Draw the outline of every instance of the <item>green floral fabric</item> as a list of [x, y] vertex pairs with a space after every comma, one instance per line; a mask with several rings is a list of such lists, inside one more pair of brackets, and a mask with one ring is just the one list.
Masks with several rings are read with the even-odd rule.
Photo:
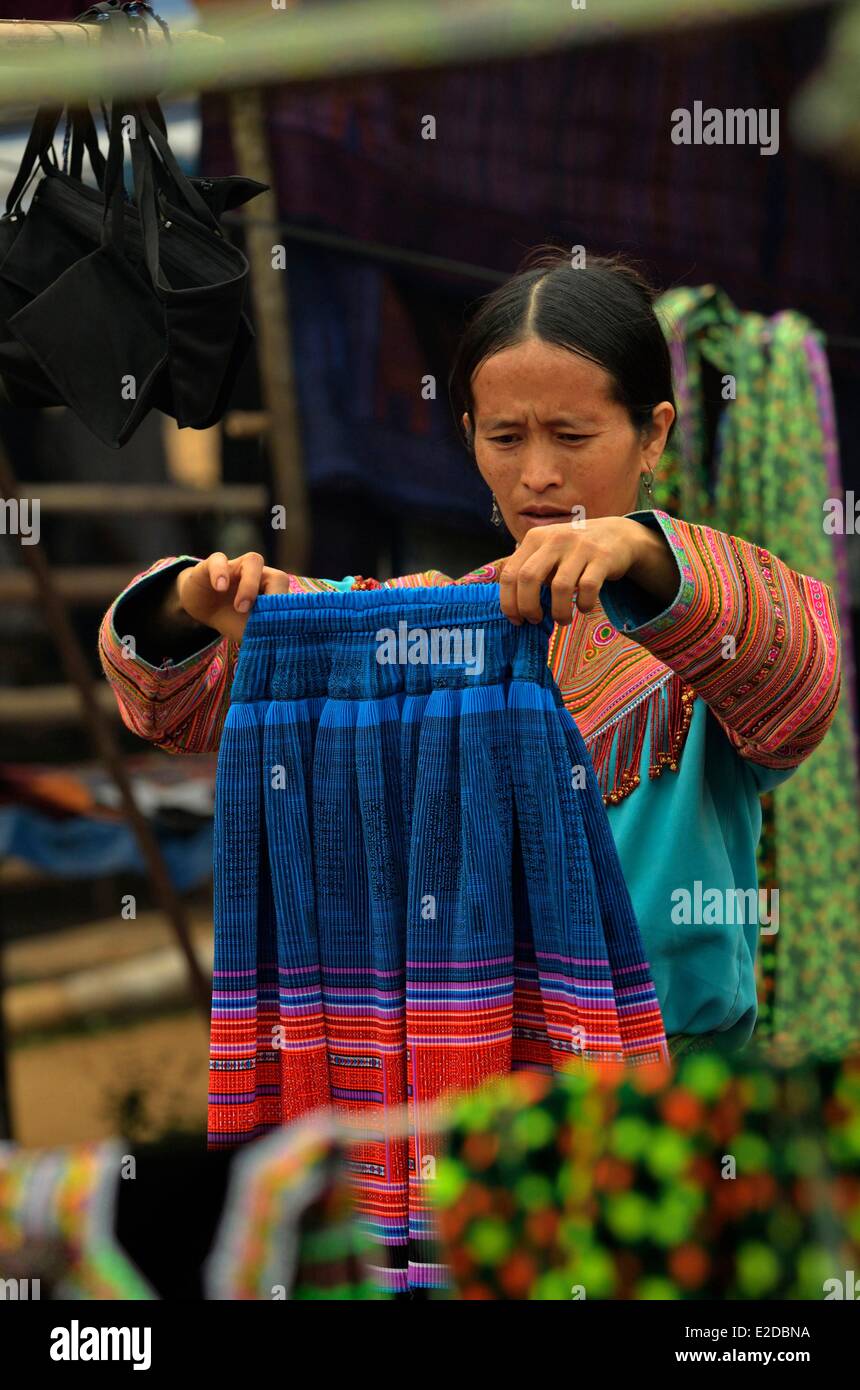
[[[833, 476], [828, 474], [828, 448], [835, 456], [835, 436], [822, 405], [822, 366], [813, 359], [821, 337], [805, 317], [790, 311], [770, 317], [740, 312], [717, 288], [676, 288], [662, 297], [657, 306], [672, 352], [679, 411], [675, 443], [664, 458], [655, 483], [655, 504], [694, 523], [706, 524], [766, 547], [795, 570], [819, 578], [839, 593], [836, 542], [824, 529], [824, 501], [832, 494]], [[797, 1052], [839, 1057], [860, 1037], [860, 824], [856, 747], [846, 678], [843, 693], [834, 723], [817, 751], [783, 784], [763, 798], [764, 826], [758, 854], [760, 886], [779, 890], [779, 932], [762, 940], [759, 958], [760, 1033]], [[851, 616], [842, 612], [843, 630]]]

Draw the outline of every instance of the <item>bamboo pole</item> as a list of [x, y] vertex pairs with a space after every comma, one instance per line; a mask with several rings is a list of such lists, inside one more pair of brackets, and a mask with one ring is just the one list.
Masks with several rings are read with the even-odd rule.
[[52, 513], [96, 515], [161, 514], [167, 515], [215, 513], [222, 512], [231, 516], [239, 514], [259, 514], [266, 505], [267, 493], [263, 484], [225, 484], [203, 489], [156, 484], [141, 484], [127, 483], [112, 484], [100, 483], [39, 483], [39, 496], [42, 514]]
[[97, 93], [103, 96], [236, 88], [289, 81], [329, 80], [363, 73], [469, 64], [677, 30], [718, 25], [831, 5], [833, 0], [710, 0], [706, 6], [682, 0], [612, 0], [611, 17], [600, 3], [577, 10], [563, 0], [462, 0], [455, 6], [430, 0], [337, 0], [331, 4], [283, 9], [276, 5], [250, 6], [243, 2], [207, 13], [207, 35], [177, 30], [173, 46], [159, 41], [150, 25], [151, 44], [137, 43], [133, 55], [107, 51], [99, 44], [83, 41], [73, 63], [66, 61], [64, 36], [85, 26], [43, 25], [53, 37], [48, 42], [36, 32], [29, 43], [13, 33], [24, 21], [0, 21], [0, 71], [4, 104], [52, 100], [80, 102]]
[[[7, 49], [12, 56], [23, 54], [25, 46], [41, 45], [54, 46], [58, 43], [76, 45], [99, 42], [101, 25], [97, 23], [79, 23], [72, 21], [41, 21], [8, 19], [0, 21], [0, 47]], [[181, 45], [200, 41], [217, 44], [220, 40], [202, 31], [178, 30], [173, 40]], [[165, 42], [165, 37], [157, 25], [150, 25], [146, 36], [158, 44]]]
[[[187, 994], [187, 980], [182, 961], [173, 947], [168, 946], [144, 953], [132, 959], [112, 960], [95, 967], [76, 971], [54, 978], [7, 987], [5, 1010], [6, 1026], [10, 1037], [17, 1038], [33, 1030], [55, 1030], [95, 1014], [128, 1017], [183, 1004]], [[210, 930], [207, 939], [200, 939], [199, 949], [211, 969], [214, 962]]]
[[246, 236], [258, 347], [257, 357], [264, 405], [268, 418], [267, 443], [275, 503], [284, 507], [284, 526], [273, 531], [276, 567], [298, 574], [308, 573], [310, 549], [310, 523], [307, 489], [303, 467], [293, 355], [286, 270], [273, 268], [273, 225], [278, 215], [275, 179], [270, 157], [262, 93], [257, 89], [234, 93], [230, 99], [231, 132], [237, 164], [246, 175], [269, 185], [271, 190], [255, 199], [254, 218], [248, 217]]

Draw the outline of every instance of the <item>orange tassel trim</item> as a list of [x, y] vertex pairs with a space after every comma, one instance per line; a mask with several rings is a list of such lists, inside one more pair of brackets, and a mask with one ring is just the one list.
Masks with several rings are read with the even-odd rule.
[[629, 795], [641, 782], [639, 770], [650, 714], [651, 723], [649, 779], [657, 779], [666, 768], [676, 771], [692, 718], [696, 693], [678, 677], [673, 675], [633, 708], [625, 710], [616, 720], [592, 739], [585, 740], [595, 768], [604, 803], [614, 805]]

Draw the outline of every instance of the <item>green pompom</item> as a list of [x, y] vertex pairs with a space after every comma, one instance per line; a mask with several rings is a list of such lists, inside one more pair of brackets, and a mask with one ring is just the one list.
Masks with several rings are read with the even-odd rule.
[[527, 1211], [532, 1211], [553, 1207], [555, 1203], [555, 1198], [553, 1185], [549, 1178], [539, 1174], [526, 1174], [515, 1184], [514, 1193], [518, 1204]]
[[572, 1277], [564, 1271], [553, 1270], [543, 1274], [534, 1282], [529, 1297], [530, 1301], [563, 1301], [568, 1302], [572, 1300], [571, 1290], [572, 1286], [583, 1281]]
[[770, 1247], [760, 1242], [748, 1242], [738, 1250], [736, 1260], [736, 1275], [740, 1289], [747, 1297], [760, 1297], [773, 1289], [779, 1281], [780, 1273], [780, 1262]]
[[691, 1153], [691, 1147], [685, 1137], [678, 1132], [667, 1127], [662, 1127], [653, 1132], [648, 1149], [645, 1155], [645, 1163], [650, 1172], [657, 1178], [670, 1179], [678, 1176], [687, 1166]]
[[635, 1241], [641, 1239], [650, 1229], [651, 1207], [648, 1201], [635, 1191], [610, 1196], [606, 1201], [605, 1212], [606, 1222], [615, 1236], [625, 1241]]
[[737, 1162], [738, 1172], [744, 1174], [765, 1171], [772, 1171], [774, 1166], [772, 1153], [769, 1143], [761, 1136], [749, 1130], [732, 1137], [730, 1148]]
[[611, 1298], [616, 1290], [616, 1273], [614, 1261], [608, 1252], [599, 1247], [594, 1247], [587, 1251], [574, 1263], [574, 1276], [570, 1282], [581, 1284], [584, 1288], [587, 1299]]
[[432, 1198], [441, 1206], [448, 1207], [458, 1200], [469, 1181], [468, 1171], [462, 1163], [450, 1157], [440, 1157], [437, 1162], [436, 1180], [431, 1187]]
[[510, 1253], [513, 1239], [512, 1232], [504, 1222], [496, 1218], [486, 1218], [476, 1222], [468, 1234], [465, 1242], [468, 1250], [477, 1261], [485, 1265], [497, 1265]]
[[680, 1289], [670, 1280], [659, 1276], [648, 1276], [640, 1281], [635, 1287], [634, 1295], [637, 1300], [646, 1301], [678, 1301], [681, 1297]]
[[845, 1273], [842, 1262], [832, 1251], [820, 1246], [807, 1246], [800, 1250], [796, 1258], [795, 1274], [796, 1278], [796, 1296], [801, 1298], [823, 1300], [825, 1282], [835, 1277], [844, 1279]]
[[710, 1053], [693, 1054], [683, 1060], [679, 1072], [679, 1083], [704, 1100], [715, 1100], [722, 1094], [731, 1077], [731, 1072], [725, 1061], [718, 1056]]
[[550, 1113], [539, 1105], [534, 1105], [528, 1107], [515, 1116], [511, 1128], [512, 1142], [522, 1150], [534, 1149], [546, 1145], [553, 1139], [556, 1129], [555, 1120]]
[[646, 1121], [636, 1116], [620, 1116], [611, 1127], [609, 1137], [609, 1147], [611, 1152], [617, 1156], [629, 1161], [635, 1161], [647, 1154], [650, 1148], [654, 1131]]
[[665, 1248], [682, 1244], [690, 1235], [695, 1219], [688, 1203], [671, 1191], [652, 1207], [650, 1221], [650, 1234], [655, 1243]]
[[825, 1159], [820, 1140], [815, 1135], [800, 1135], [788, 1141], [784, 1147], [783, 1154], [789, 1170], [796, 1175], [807, 1177], [823, 1174], [826, 1168]]

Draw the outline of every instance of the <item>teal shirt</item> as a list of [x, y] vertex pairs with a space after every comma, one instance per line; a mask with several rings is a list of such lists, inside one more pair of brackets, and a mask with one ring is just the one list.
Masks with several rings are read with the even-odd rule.
[[[755, 963], [760, 933], [778, 928], [779, 896], [767, 894], [759, 909], [756, 851], [763, 821], [759, 796], [785, 781], [795, 769], [773, 770], [741, 758], [703, 699], [694, 701], [691, 722], [676, 773], [667, 769], [655, 780], [647, 772], [650, 726], [646, 730], [638, 788], [630, 795], [606, 810], [640, 927], [667, 1033], [718, 1033], [729, 1051], [743, 1045], [753, 1032], [757, 1010]], [[634, 640], [641, 625], [663, 615], [639, 586], [623, 580], [604, 583], [600, 601], [612, 624]], [[650, 511], [629, 514], [662, 535], [659, 523]], [[731, 890], [754, 890], [755, 898], [742, 898], [743, 913], [734, 906]], [[689, 894], [692, 920], [682, 920], [683, 891]], [[707, 892], [716, 889], [719, 895], [709, 907]]]
[[[758, 915], [758, 893], [753, 914], [745, 898], [744, 921], [708, 921], [708, 916], [729, 918], [727, 889], [757, 889], [756, 849], [761, 829], [760, 794], [787, 778], [793, 770], [777, 771], [755, 766], [737, 754], [707, 706], [700, 699], [694, 703], [691, 723], [676, 773], [668, 770], [653, 780], [640, 768], [641, 782], [631, 795], [606, 810], [640, 927], [667, 1033], [725, 1032], [728, 1047], [742, 1046], [751, 1035], [756, 1016], [755, 962], [759, 933], [778, 925], [778, 902], [771, 922], [772, 901], [763, 902], [762, 921], [748, 919]], [[720, 890], [721, 911], [696, 910], [696, 882], [703, 900], [708, 889]], [[683, 921], [677, 889], [689, 892], [693, 921]], [[642, 758], [647, 762], [648, 732]]]

